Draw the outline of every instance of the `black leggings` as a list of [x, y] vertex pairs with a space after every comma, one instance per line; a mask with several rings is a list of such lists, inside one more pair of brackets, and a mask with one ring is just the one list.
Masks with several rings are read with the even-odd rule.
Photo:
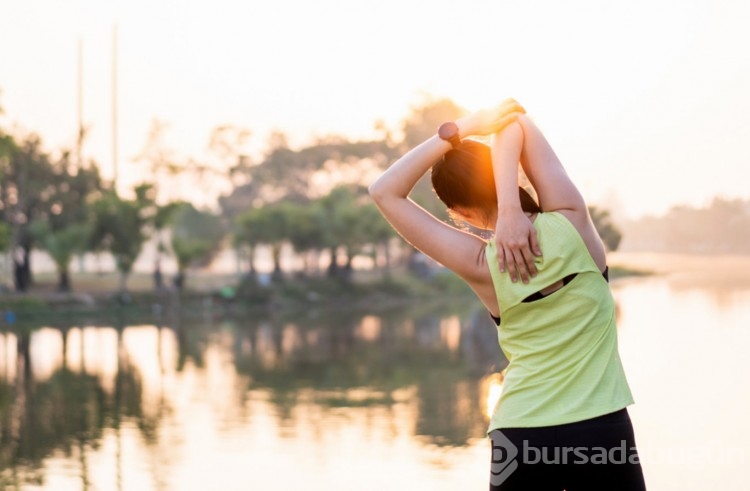
[[636, 448], [633, 428], [626, 408], [612, 413], [579, 422], [552, 426], [529, 428], [505, 428], [491, 432], [492, 448], [492, 458], [490, 484], [490, 491], [532, 490], [537, 491], [579, 491], [586, 490], [629, 491], [640, 491], [646, 488]]

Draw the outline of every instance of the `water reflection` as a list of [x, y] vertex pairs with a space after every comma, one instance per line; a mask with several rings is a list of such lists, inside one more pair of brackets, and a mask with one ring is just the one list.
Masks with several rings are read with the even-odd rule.
[[234, 362], [237, 373], [248, 377], [248, 390], [267, 389], [281, 428], [293, 427], [293, 410], [301, 404], [315, 403], [324, 413], [343, 407], [391, 406], [401, 398], [413, 400], [416, 406], [413, 433], [435, 444], [464, 445], [470, 439], [482, 435], [485, 422], [479, 418], [482, 396], [479, 391], [481, 378], [496, 366], [501, 357], [490, 321], [484, 312], [462, 320], [458, 315], [445, 316], [438, 313], [429, 313], [416, 317], [403, 313], [394, 315], [339, 316], [335, 319], [311, 318], [300, 324], [285, 323], [275, 324], [269, 320], [237, 326], [232, 334]]
[[[19, 489], [31, 484], [49, 489], [125, 489], [137, 482], [149, 489], [183, 489], [168, 478], [187, 459], [198, 458], [187, 428], [214, 427], [223, 446], [238, 429], [263, 427], [276, 431], [270, 439], [295, 439], [301, 431], [312, 431], [312, 440], [327, 446], [332, 421], [359, 420], [363, 433], [383, 431], [386, 441], [406, 437], [422, 445], [461, 447], [484, 436], [488, 385], [484, 376], [502, 368], [502, 356], [497, 346], [492, 323], [484, 311], [468, 307], [447, 312], [402, 310], [380, 314], [343, 312], [311, 315], [303, 319], [264, 318], [173, 323], [165, 326], [59, 326], [0, 333], [0, 482], [4, 489]], [[254, 431], [252, 439], [265, 438]]]
[[[305, 316], [251, 316], [241, 319], [222, 318], [215, 310], [194, 321], [168, 315], [164, 324], [56, 325], [0, 332], [0, 489], [101, 490], [288, 489], [303, 484], [310, 489], [486, 489], [488, 449], [484, 434], [488, 415], [500, 391], [505, 362], [497, 346], [494, 326], [485, 312], [471, 303], [457, 306], [427, 306], [383, 312], [311, 312]], [[620, 351], [637, 404], [630, 409], [642, 453], [659, 458], [659, 452], [710, 452], [750, 458], [748, 421], [750, 385], [744, 375], [749, 342], [750, 289], [738, 289], [731, 293], [694, 286], [686, 290], [661, 276], [620, 282], [613, 288], [618, 302]], [[745, 461], [709, 462], [680, 459], [669, 461], [644, 461], [644, 472], [652, 489], [743, 489]]]
[[143, 334], [144, 328], [121, 330], [109, 328], [73, 328], [51, 329], [0, 334], [2, 346], [0, 389], [0, 432], [2, 483], [5, 489], [27, 483], [42, 485], [45, 481], [45, 459], [51, 456], [61, 456], [68, 460], [68, 466], [75, 467], [83, 489], [87, 489], [92, 480], [89, 456], [101, 444], [106, 429], [115, 429], [118, 449], [121, 445], [120, 432], [125, 421], [135, 422], [143, 440], [148, 446], [156, 441], [156, 430], [167, 406], [164, 397], [147, 400], [151, 393], [144, 389], [148, 366], [137, 360], [138, 349], [127, 349]]

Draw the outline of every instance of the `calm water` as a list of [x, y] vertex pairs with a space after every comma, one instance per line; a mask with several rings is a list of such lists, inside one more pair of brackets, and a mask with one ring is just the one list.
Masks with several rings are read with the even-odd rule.
[[[161, 325], [40, 327], [24, 335], [0, 331], [0, 482], [2, 489], [85, 490], [272, 490], [298, 487], [323, 490], [376, 489], [413, 490], [487, 489], [489, 450], [484, 435], [488, 411], [499, 392], [503, 364], [488, 317], [473, 304], [460, 307], [433, 307], [381, 313], [319, 313], [308, 318], [224, 320], [214, 311], [198, 322], [163, 321]], [[750, 489], [745, 472], [750, 460], [750, 383], [747, 377], [750, 347], [750, 288], [677, 281], [672, 275], [616, 281], [621, 354], [637, 402], [630, 409], [649, 487], [653, 490]]]

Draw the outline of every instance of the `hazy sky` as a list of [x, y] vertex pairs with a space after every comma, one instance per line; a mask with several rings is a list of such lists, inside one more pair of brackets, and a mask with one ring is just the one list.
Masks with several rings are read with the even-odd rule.
[[113, 24], [118, 26], [119, 62], [119, 158], [123, 185], [137, 181], [141, 166], [130, 161], [143, 147], [153, 118], [169, 122], [167, 143], [183, 156], [203, 156], [212, 127], [228, 123], [250, 128], [253, 148], [262, 148], [271, 129], [287, 131], [293, 144], [303, 144], [315, 136], [336, 133], [355, 138], [372, 136], [375, 121], [382, 120], [394, 128], [424, 93], [448, 97], [472, 110], [511, 96], [521, 101], [545, 132], [589, 202], [619, 207], [626, 216], [662, 213], [675, 204], [707, 204], [714, 195], [750, 198], [750, 2], [738, 0], [520, 1], [312, 0], [231, 1], [186, 0], [114, 1], [0, 0], [0, 102], [6, 111], [0, 122], [7, 129], [16, 125], [41, 134], [49, 150], [74, 144], [77, 120], [76, 91], [78, 40], [84, 43], [84, 120], [91, 130], [84, 152], [98, 160], [106, 177], [111, 175], [111, 61]]

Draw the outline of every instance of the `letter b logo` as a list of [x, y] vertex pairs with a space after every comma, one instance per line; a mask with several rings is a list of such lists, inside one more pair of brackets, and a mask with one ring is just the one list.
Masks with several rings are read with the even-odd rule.
[[490, 434], [492, 445], [492, 456], [490, 482], [493, 486], [497, 486], [506, 480], [509, 475], [517, 469], [518, 465], [516, 458], [518, 451], [517, 447], [499, 430], [493, 430]]

